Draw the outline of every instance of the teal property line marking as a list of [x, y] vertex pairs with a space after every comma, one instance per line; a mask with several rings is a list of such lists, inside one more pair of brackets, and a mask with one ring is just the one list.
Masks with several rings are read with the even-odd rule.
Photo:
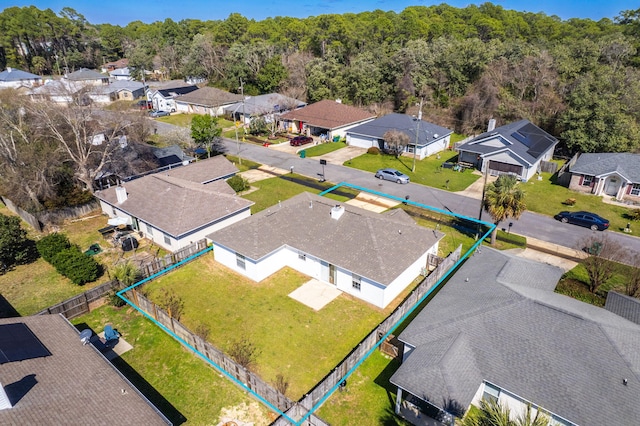
[[455, 213], [412, 201], [399, 197], [344, 182], [342, 182], [318, 194], [322, 196], [344, 186], [395, 200], [429, 210], [482, 224], [488, 227], [488, 231], [471, 246], [453, 266], [449, 268], [446, 272], [396, 323], [345, 375], [342, 379], [338, 382], [297, 422], [254, 391], [231, 375], [227, 371], [169, 329], [125, 297], [123, 293], [166, 273], [214, 249], [212, 246], [189, 257], [118, 292], [119, 297], [182, 344], [190, 349], [202, 359], [255, 397], [295, 426], [299, 426], [304, 422], [337, 390], [341, 383], [351, 376], [356, 370], [416, 308], [439, 287], [444, 280], [472, 253], [493, 230], [497, 225]]
[[191, 350], [202, 359], [228, 378], [253, 395], [260, 401], [280, 415], [284, 417], [291, 423], [296, 424], [294, 420], [280, 410], [264, 398], [255, 392], [246, 385], [231, 375], [222, 367], [210, 359], [196, 348], [177, 335], [171, 330], [159, 322], [138, 306], [122, 294], [132, 289], [170, 271], [175, 268], [196, 258], [210, 251], [213, 251], [213, 247], [207, 247], [207, 248], [183, 260], [124, 289], [117, 292], [118, 296], [148, 319], [158, 326], [176, 340]]

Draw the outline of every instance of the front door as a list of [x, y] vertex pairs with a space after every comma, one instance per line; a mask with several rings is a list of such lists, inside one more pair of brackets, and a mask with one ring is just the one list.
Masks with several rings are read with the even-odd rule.
[[606, 195], [612, 196], [616, 196], [617, 195], [620, 184], [620, 179], [616, 177], [610, 177], [606, 182], [604, 191]]

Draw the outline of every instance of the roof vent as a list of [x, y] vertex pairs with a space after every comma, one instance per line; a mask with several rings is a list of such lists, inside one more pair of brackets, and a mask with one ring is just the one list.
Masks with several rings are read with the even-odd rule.
[[344, 206], [336, 205], [331, 209], [331, 218], [337, 220], [344, 214], [345, 210]]
[[439, 136], [436, 132], [433, 136], [434, 139], [438, 138]]
[[496, 120], [492, 118], [492, 119], [489, 120], [488, 125], [487, 132], [490, 132], [494, 130], [495, 129], [496, 121]]
[[12, 406], [11, 402], [8, 397], [4, 388], [0, 382], [0, 410], [11, 408], [12, 408]]
[[10, 73], [12, 72], [12, 68], [11, 67], [7, 67], [7, 72]]
[[312, 199], [309, 203], [309, 208], [312, 209], [313, 207], [313, 203]]
[[116, 190], [117, 204], [121, 204], [126, 201], [128, 197], [127, 194], [126, 189], [122, 186], [117, 186], [115, 190]]

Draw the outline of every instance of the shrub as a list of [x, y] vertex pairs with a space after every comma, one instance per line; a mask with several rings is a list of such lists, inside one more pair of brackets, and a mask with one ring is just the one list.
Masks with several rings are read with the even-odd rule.
[[236, 193], [242, 192], [250, 188], [249, 182], [241, 176], [237, 175], [234, 176], [227, 180], [227, 183], [233, 188]]
[[25, 264], [37, 258], [32, 241], [27, 238], [27, 232], [22, 228], [18, 217], [4, 215], [0, 214], [0, 266], [4, 272], [11, 267], [18, 264]]
[[369, 147], [367, 151], [368, 154], [376, 155], [380, 155], [380, 149], [377, 147]]
[[61, 251], [54, 256], [52, 264], [58, 272], [71, 280], [74, 284], [79, 285], [94, 281], [101, 275], [102, 269], [99, 263], [92, 257], [84, 254], [78, 246], [74, 245]]
[[126, 303], [122, 298], [117, 295], [117, 291], [115, 290], [111, 290], [107, 296], [107, 301], [108, 299], [109, 304], [117, 308], [123, 307]]
[[576, 204], [577, 200], [574, 198], [568, 198], [562, 203], [569, 206], [574, 206]]
[[71, 244], [67, 237], [63, 234], [57, 233], [52, 233], [37, 241], [36, 247], [41, 257], [49, 263], [53, 264], [54, 257], [60, 252], [71, 247]]
[[257, 348], [245, 337], [238, 341], [234, 342], [231, 346], [229, 350], [229, 356], [244, 368], [249, 369], [254, 365], [259, 352]]
[[158, 303], [160, 307], [167, 311], [168, 315], [172, 318], [179, 320], [184, 309], [184, 302], [180, 296], [176, 294], [173, 290], [167, 289], [162, 289], [159, 303]]
[[640, 221], [640, 209], [630, 209], [626, 215], [630, 220], [636, 221]]

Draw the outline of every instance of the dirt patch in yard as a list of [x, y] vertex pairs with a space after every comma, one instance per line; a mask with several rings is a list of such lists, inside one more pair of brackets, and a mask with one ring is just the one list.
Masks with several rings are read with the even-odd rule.
[[249, 404], [243, 403], [236, 406], [222, 408], [220, 415], [218, 426], [268, 426], [274, 419], [265, 416], [263, 410], [257, 402], [252, 402]]

